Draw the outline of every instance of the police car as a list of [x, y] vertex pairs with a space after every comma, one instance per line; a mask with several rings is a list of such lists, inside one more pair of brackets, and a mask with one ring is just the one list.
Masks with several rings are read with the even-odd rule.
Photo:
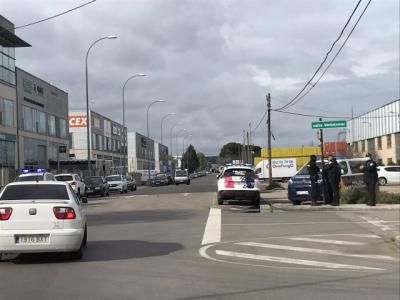
[[260, 203], [260, 193], [261, 187], [260, 182], [253, 169], [250, 165], [232, 165], [228, 164], [221, 172], [217, 177], [218, 179], [218, 204], [223, 206], [224, 200], [249, 200], [253, 202], [257, 207]]
[[29, 181], [56, 181], [55, 177], [52, 173], [46, 172], [47, 171], [43, 168], [38, 168], [36, 169], [22, 169], [21, 174], [15, 178], [14, 182]]

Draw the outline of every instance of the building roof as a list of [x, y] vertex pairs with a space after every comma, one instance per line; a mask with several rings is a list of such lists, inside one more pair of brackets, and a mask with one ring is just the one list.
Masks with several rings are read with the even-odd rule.
[[17, 47], [31, 47], [31, 45], [20, 38], [12, 32], [6, 28], [0, 25], [0, 45], [4, 47], [14, 48]]

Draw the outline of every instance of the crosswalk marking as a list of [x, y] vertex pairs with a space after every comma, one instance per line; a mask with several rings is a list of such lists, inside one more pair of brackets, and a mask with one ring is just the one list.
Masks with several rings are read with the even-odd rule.
[[379, 228], [384, 231], [395, 231], [399, 229], [390, 224], [388, 224], [389, 222], [382, 220], [378, 218], [372, 217], [361, 217], [362, 219], [371, 224]]
[[298, 241], [304, 241], [320, 243], [328, 244], [343, 245], [362, 245], [365, 243], [358, 242], [344, 241], [325, 239], [320, 239], [304, 237], [293, 237], [288, 239]]
[[392, 257], [388, 256], [380, 255], [373, 255], [355, 254], [351, 254], [345, 253], [338, 251], [332, 250], [328, 250], [309, 248], [290, 246], [272, 244], [252, 242], [242, 242], [240, 243], [236, 243], [237, 245], [246, 246], [259, 247], [264, 248], [284, 250], [294, 251], [308, 253], [322, 254], [349, 257], [366, 258], [371, 259], [375, 259], [388, 260], [395, 261], [396, 259]]
[[386, 269], [378, 268], [361, 266], [344, 264], [332, 263], [319, 261], [298, 259], [289, 258], [272, 256], [260, 255], [238, 252], [229, 251], [221, 250], [215, 250], [217, 255], [234, 257], [239, 258], [243, 258], [255, 260], [269, 261], [271, 262], [292, 264], [309, 266], [325, 268], [336, 269], [354, 270], [373, 271], [383, 271]]

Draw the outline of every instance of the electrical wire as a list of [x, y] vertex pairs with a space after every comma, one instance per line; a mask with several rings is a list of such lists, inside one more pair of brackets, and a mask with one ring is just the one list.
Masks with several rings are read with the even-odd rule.
[[253, 134], [259, 127], [265, 118], [268, 112], [268, 111], [267, 109], [261, 119], [257, 125], [254, 129], [252, 129], [250, 133]]
[[354, 25], [345, 40], [342, 45], [339, 49], [336, 54], [322, 73], [316, 81], [316, 82], [312, 84], [310, 88], [299, 98], [293, 102], [288, 106], [286, 108], [293, 106], [303, 99], [319, 82], [331, 66], [346, 44], [361, 19], [372, 0], [369, 0], [369, 1], [362, 12]]
[[323, 66], [324, 64], [327, 60], [329, 55], [332, 51], [337, 42], [339, 41], [348, 25], [350, 22], [353, 16], [357, 10], [362, 0], [359, 0], [348, 19], [342, 29], [339, 35], [335, 40], [331, 46], [328, 52], [326, 53], [324, 58], [312, 76], [294, 98], [291, 99], [288, 103], [281, 107], [276, 110], [282, 110], [288, 108], [303, 92], [311, 83], [314, 78]]
[[78, 9], [90, 4], [96, 1], [97, 0], [92, 0], [88, 2], [73, 8], [58, 14], [47, 18], [43, 19], [30, 23], [23, 25], [22, 25], [15, 27], [15, 29], [19, 29], [34, 25], [41, 23], [46, 21], [63, 15]]

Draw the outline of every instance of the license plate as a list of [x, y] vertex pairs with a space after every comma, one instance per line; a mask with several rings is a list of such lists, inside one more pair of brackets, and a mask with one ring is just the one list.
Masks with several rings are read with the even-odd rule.
[[297, 191], [297, 195], [308, 195], [309, 194], [308, 191]]
[[15, 237], [16, 243], [17, 244], [48, 244], [49, 242], [49, 235], [19, 235]]

